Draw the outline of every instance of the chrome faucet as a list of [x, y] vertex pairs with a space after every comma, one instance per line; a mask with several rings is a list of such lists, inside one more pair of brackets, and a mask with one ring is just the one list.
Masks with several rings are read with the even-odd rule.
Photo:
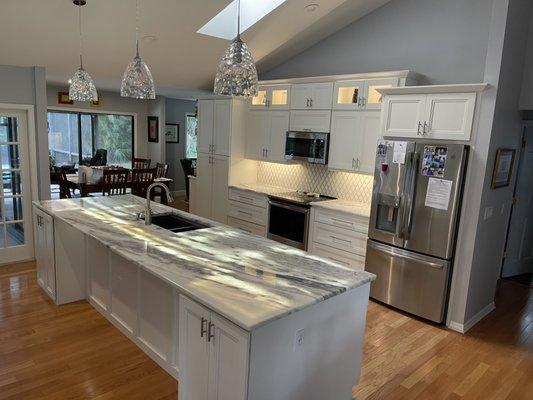
[[152, 221], [152, 216], [150, 204], [151, 202], [150, 198], [150, 194], [153, 188], [158, 186], [162, 187], [165, 191], [168, 203], [172, 202], [173, 198], [168, 187], [164, 184], [159, 182], [153, 182], [148, 188], [146, 193], [146, 197], [145, 220], [145, 225], [151, 225]]

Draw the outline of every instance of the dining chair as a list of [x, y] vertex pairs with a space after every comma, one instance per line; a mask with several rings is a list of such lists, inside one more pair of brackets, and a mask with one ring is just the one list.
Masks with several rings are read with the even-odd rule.
[[69, 186], [65, 170], [59, 169], [56, 172], [56, 176], [59, 186], [59, 193], [60, 199], [72, 198], [72, 195]]
[[151, 159], [135, 158], [134, 158], [132, 160], [132, 169], [150, 169]]
[[146, 192], [148, 187], [153, 183], [156, 171], [155, 168], [151, 169], [132, 169], [131, 174], [131, 194], [142, 197], [146, 197]]
[[166, 177], [168, 172], [169, 166], [169, 164], [156, 163], [156, 169], [155, 178], [161, 178]]
[[126, 194], [126, 190], [128, 178], [129, 170], [120, 168], [122, 169], [105, 169], [103, 172], [102, 183], [103, 187], [102, 191], [102, 195], [109, 195], [107, 196], [116, 195], [121, 195]]

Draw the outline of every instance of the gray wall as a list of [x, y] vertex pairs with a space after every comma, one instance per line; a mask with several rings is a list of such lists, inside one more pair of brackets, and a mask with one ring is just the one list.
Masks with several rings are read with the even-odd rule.
[[136, 114], [135, 139], [134, 149], [136, 157], [143, 158], [149, 156], [147, 138], [147, 127], [148, 105], [153, 103], [157, 100], [140, 100], [121, 97], [119, 93], [98, 90], [101, 105], [96, 108], [91, 107], [87, 102], [75, 102], [71, 105], [58, 104], [58, 91], [68, 92], [68, 87], [49, 85], [47, 88], [47, 101], [48, 107], [95, 111], [102, 112], [119, 113], [123, 112]]
[[183, 171], [179, 160], [185, 157], [185, 115], [188, 113], [195, 113], [196, 101], [166, 98], [166, 123], [179, 124], [179, 143], [176, 144], [172, 143], [166, 143], [166, 160], [169, 165], [169, 176], [174, 180], [172, 188], [175, 191], [185, 189], [185, 181]]
[[46, 118], [45, 68], [41, 67], [21, 67], [0, 65], [0, 102], [5, 103], [31, 105], [35, 106], [35, 111], [34, 115], [35, 119], [37, 154], [37, 184], [39, 199], [49, 199], [49, 185], [50, 179], [48, 153], [48, 144]]
[[261, 74], [261, 79], [270, 79], [335, 74], [372, 72], [394, 70], [409, 69], [427, 76], [423, 84], [466, 83], [482, 82], [483, 78], [492, 0], [394, 0], [339, 31], [303, 52], [269, 71]]
[[[524, 68], [520, 102], [520, 109], [525, 110], [533, 110], [533, 29], [530, 27], [526, 51], [526, 60]], [[533, 12], [530, 20], [533, 24]]]
[[148, 101], [148, 115], [158, 117], [158, 121], [159, 133], [158, 142], [148, 142], [148, 156], [152, 162], [152, 167], [155, 167], [155, 163], [166, 163], [165, 150], [164, 126], [165, 122], [166, 106], [165, 107], [166, 98], [162, 96], [157, 96], [155, 100]]

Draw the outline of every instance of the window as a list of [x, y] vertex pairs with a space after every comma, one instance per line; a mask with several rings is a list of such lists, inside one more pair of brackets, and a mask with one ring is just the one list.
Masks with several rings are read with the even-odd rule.
[[186, 148], [185, 151], [185, 158], [197, 158], [197, 134], [198, 136], [197, 127], [197, 118], [195, 114], [186, 114], [186, 133], [185, 144]]
[[107, 164], [124, 166], [131, 169], [134, 139], [134, 116], [113, 114], [49, 111], [48, 116], [49, 151], [51, 164], [56, 166], [82, 164], [93, 156], [97, 149], [107, 149]]

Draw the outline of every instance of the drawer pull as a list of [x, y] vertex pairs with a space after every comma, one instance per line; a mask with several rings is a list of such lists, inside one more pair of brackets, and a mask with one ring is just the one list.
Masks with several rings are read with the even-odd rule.
[[339, 260], [332, 257], [327, 257], [331, 260], [338, 263], [346, 266], [350, 266], [350, 264], [348, 262]]
[[237, 210], [237, 212], [243, 214], [251, 216], [253, 216], [253, 213], [245, 211], [239, 210]]
[[238, 198], [245, 201], [252, 202], [254, 201], [254, 199], [249, 197], [241, 196], [243, 195], [238, 195]]
[[349, 244], [353, 243], [352, 242], [351, 240], [348, 240], [340, 238], [334, 236], [330, 236], [330, 238], [331, 238], [333, 242], [339, 242]]
[[347, 226], [353, 227], [353, 223], [351, 222], [346, 221], [335, 218], [332, 218], [333, 221], [340, 224], [345, 225], [349, 225]]

